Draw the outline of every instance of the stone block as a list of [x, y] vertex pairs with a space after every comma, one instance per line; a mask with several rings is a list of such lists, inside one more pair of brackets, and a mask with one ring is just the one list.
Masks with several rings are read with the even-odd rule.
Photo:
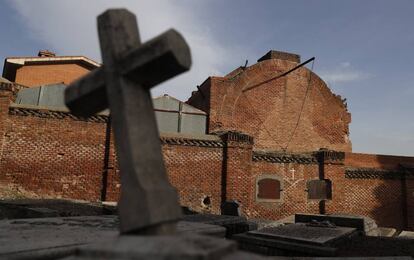
[[398, 236], [398, 238], [410, 239], [414, 239], [414, 232], [412, 231], [402, 231]]

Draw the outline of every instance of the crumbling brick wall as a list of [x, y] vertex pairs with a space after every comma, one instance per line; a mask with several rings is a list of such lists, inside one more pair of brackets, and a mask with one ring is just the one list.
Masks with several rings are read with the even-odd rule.
[[343, 100], [338, 96], [333, 94], [324, 82], [315, 74], [305, 67], [300, 68], [283, 77], [275, 77], [299, 64], [290, 60], [276, 59], [266, 59], [246, 68], [239, 68], [224, 77], [211, 77], [205, 81], [187, 102], [209, 114], [208, 132], [231, 130], [240, 131], [254, 137], [256, 149], [262, 149], [296, 151], [314, 151], [320, 148], [342, 151], [351, 151], [351, 143], [349, 139], [349, 125], [351, 117]]

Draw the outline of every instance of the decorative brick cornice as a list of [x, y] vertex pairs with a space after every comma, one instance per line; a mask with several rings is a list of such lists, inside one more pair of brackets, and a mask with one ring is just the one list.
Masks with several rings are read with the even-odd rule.
[[162, 144], [173, 145], [191, 146], [206, 147], [223, 147], [224, 145], [225, 144], [221, 141], [213, 140], [207, 140], [199, 139], [193, 138], [195, 139], [183, 137], [169, 137], [161, 136], [160, 138]]
[[409, 175], [409, 174], [402, 171], [396, 170], [392, 170], [373, 168], [352, 168], [350, 167], [345, 169], [345, 177], [347, 178], [364, 179], [400, 179], [405, 173], [405, 175]]
[[224, 142], [228, 143], [229, 142], [233, 142], [246, 143], [250, 145], [253, 145], [254, 141], [253, 137], [243, 133], [235, 131], [227, 131], [223, 132], [215, 132], [214, 134], [218, 135], [223, 141]]
[[263, 161], [273, 163], [288, 163], [309, 164], [317, 164], [318, 162], [316, 157], [312, 154], [305, 154], [307, 153], [299, 154], [278, 153], [274, 152], [266, 152], [254, 151], [253, 154], [253, 161]]
[[345, 157], [345, 152], [330, 150], [324, 149], [320, 149], [320, 150], [314, 153], [315, 157], [317, 158], [319, 162], [323, 163], [336, 164], [343, 164]]
[[21, 89], [28, 88], [25, 86], [14, 83], [12, 83], [0, 82], [0, 91], [9, 91], [14, 93], [14, 94], [18, 92]]
[[108, 120], [108, 116], [104, 115], [96, 115], [85, 118], [83, 117], [79, 117], [75, 116], [68, 111], [51, 110], [38, 108], [32, 108], [15, 106], [11, 106], [9, 109], [9, 115], [22, 116], [29, 116], [45, 118], [54, 119], [70, 119], [78, 121], [94, 122], [99, 123], [106, 123]]

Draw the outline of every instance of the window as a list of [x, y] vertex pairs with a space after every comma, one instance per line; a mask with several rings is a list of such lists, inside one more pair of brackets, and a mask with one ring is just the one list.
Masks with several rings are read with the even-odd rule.
[[279, 178], [274, 176], [262, 176], [257, 180], [256, 187], [256, 200], [259, 201], [267, 201], [272, 202], [272, 201], [276, 202], [281, 200], [282, 196], [281, 195], [282, 187], [281, 182]]

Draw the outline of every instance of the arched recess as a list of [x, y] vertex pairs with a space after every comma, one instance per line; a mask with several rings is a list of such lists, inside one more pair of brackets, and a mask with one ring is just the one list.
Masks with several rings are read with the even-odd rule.
[[281, 177], [274, 175], [265, 174], [260, 176], [259, 176], [256, 181], [256, 202], [282, 202], [283, 200], [283, 180]]

